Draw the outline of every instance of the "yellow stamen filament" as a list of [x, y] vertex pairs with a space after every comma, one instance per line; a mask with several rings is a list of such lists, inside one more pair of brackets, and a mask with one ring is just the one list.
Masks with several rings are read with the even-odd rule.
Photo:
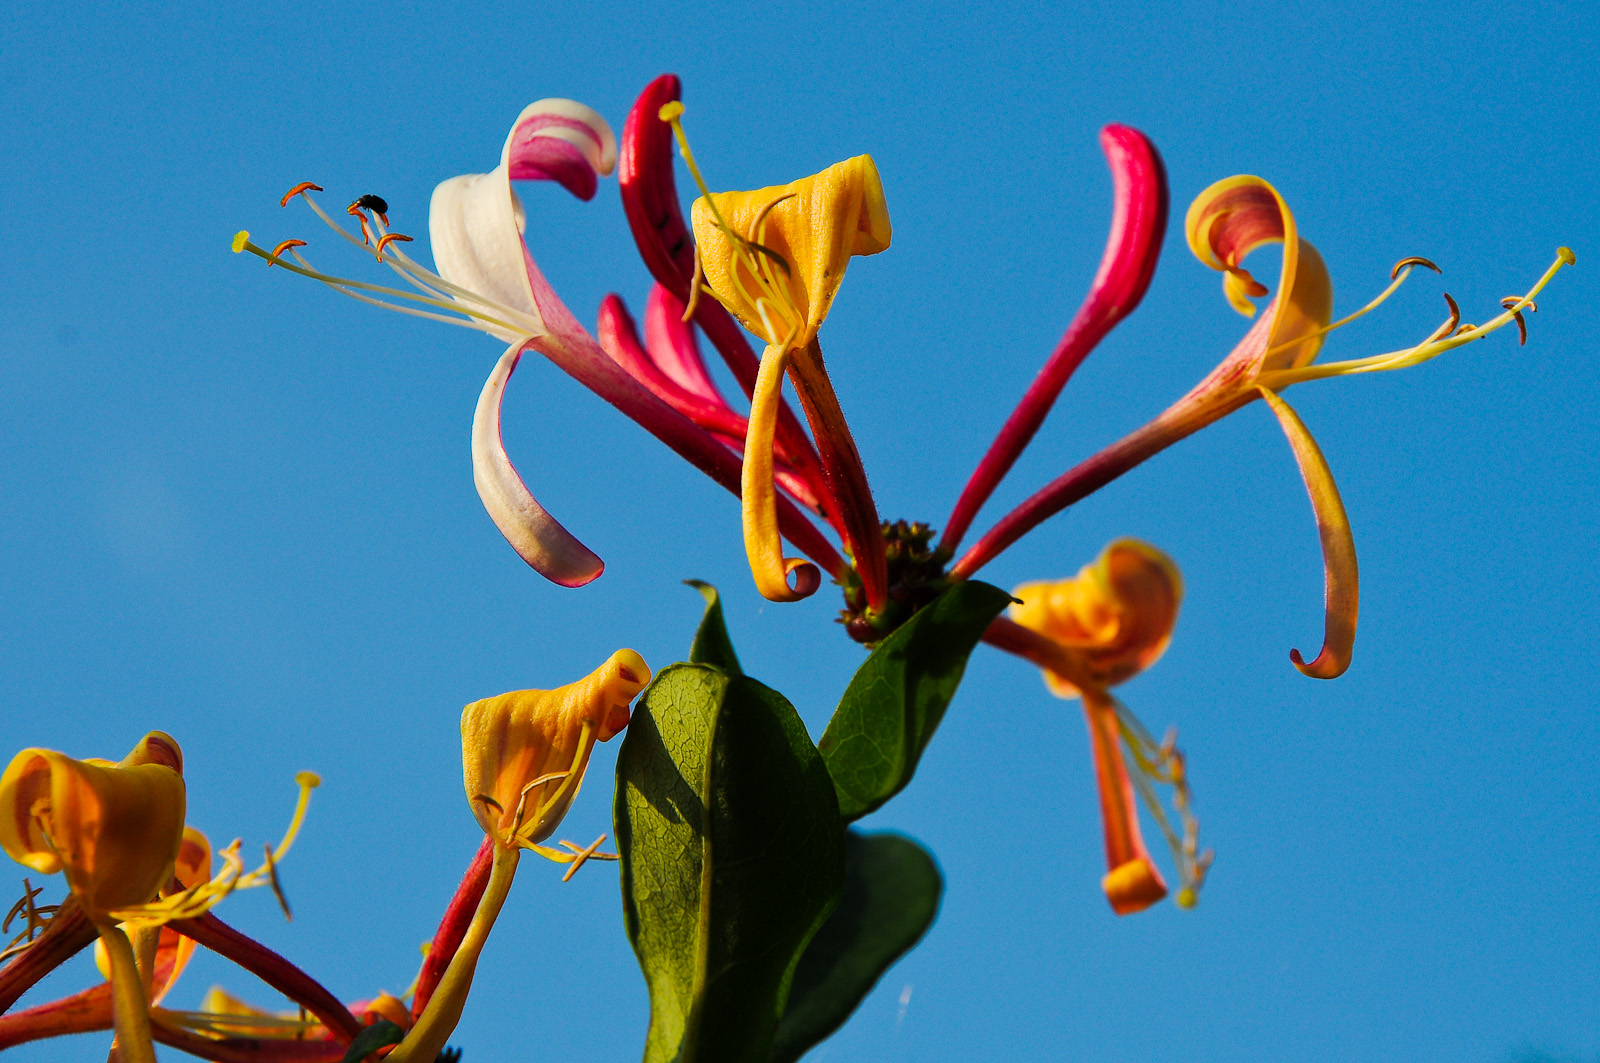
[[291, 821], [280, 843], [268, 851], [266, 861], [261, 867], [246, 873], [239, 855], [241, 843], [238, 839], [217, 853], [223, 862], [223, 868], [214, 878], [184, 891], [134, 907], [110, 912], [109, 916], [133, 929], [161, 926], [174, 920], [195, 918], [207, 912], [234, 891], [270, 885], [281, 895], [281, 887], [277, 884], [276, 866], [290, 850], [303, 822], [312, 789], [321, 784], [314, 773], [302, 772], [295, 777], [300, 792]]
[[1325, 364], [1314, 363], [1300, 367], [1266, 371], [1257, 378], [1257, 383], [1274, 391], [1280, 391], [1291, 384], [1340, 375], [1397, 370], [1420, 364], [1448, 351], [1482, 338], [1515, 321], [1519, 312], [1534, 304], [1534, 298], [1563, 267], [1575, 264], [1576, 257], [1568, 247], [1558, 248], [1556, 259], [1526, 294], [1515, 298], [1503, 312], [1482, 325], [1461, 325], [1452, 335], [1440, 336], [1437, 330], [1427, 339], [1413, 347], [1369, 357]]
[[[1162, 743], [1156, 743], [1133, 713], [1120, 702], [1111, 698], [1123, 743], [1138, 770], [1129, 773], [1140, 799], [1155, 820], [1173, 854], [1181, 885], [1174, 901], [1181, 907], [1193, 908], [1214, 855], [1210, 849], [1200, 852], [1198, 844], [1198, 820], [1192, 811], [1192, 795], [1187, 780], [1183, 755], [1175, 747], [1176, 731], [1171, 729]], [[1181, 824], [1182, 832], [1174, 828], [1155, 791], [1155, 783], [1172, 787], [1172, 804]]]

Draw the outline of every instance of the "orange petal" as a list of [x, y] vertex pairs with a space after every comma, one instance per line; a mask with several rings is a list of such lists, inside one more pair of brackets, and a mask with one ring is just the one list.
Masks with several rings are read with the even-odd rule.
[[1322, 648], [1315, 660], [1307, 664], [1298, 650], [1291, 650], [1291, 660], [1302, 673], [1315, 678], [1331, 679], [1343, 674], [1351, 662], [1357, 622], [1359, 587], [1357, 561], [1350, 523], [1327, 462], [1302, 420], [1280, 397], [1266, 387], [1258, 389], [1277, 417], [1293, 450], [1314, 509], [1325, 565], [1325, 634]]
[[[781, 348], [769, 347], [763, 357], [752, 397], [741, 474], [741, 513], [744, 542], [757, 590], [768, 600], [783, 602], [796, 601], [812, 595], [820, 585], [820, 573], [816, 566], [800, 558], [784, 558], [778, 526], [774, 480], [774, 437], [787, 355]], [[790, 574], [795, 574], [795, 585], [789, 583]]]
[[1091, 737], [1101, 807], [1108, 871], [1101, 884], [1116, 915], [1124, 915], [1139, 911], [1161, 900], [1167, 893], [1166, 885], [1151, 860], [1141, 836], [1133, 787], [1122, 755], [1120, 730], [1114, 705], [1105, 693], [1091, 688], [1084, 692], [1084, 706]]
[[1256, 370], [1302, 366], [1312, 361], [1323, 342], [1319, 330], [1330, 321], [1332, 309], [1331, 283], [1323, 260], [1309, 242], [1299, 238], [1293, 214], [1275, 188], [1257, 176], [1241, 175], [1216, 182], [1201, 193], [1190, 206], [1185, 222], [1186, 235], [1192, 252], [1209, 267], [1224, 272], [1224, 292], [1233, 308], [1250, 317], [1256, 310], [1247, 297], [1265, 295], [1268, 291], [1240, 265], [1250, 252], [1266, 243], [1283, 243], [1283, 254], [1277, 296], [1271, 311], [1273, 316], [1263, 356]]

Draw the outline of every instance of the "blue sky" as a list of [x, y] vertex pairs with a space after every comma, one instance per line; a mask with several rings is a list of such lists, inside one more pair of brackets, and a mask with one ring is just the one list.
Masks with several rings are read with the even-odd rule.
[[[222, 913], [351, 998], [402, 988], [479, 836], [461, 791], [456, 727], [463, 703], [507, 690], [567, 683], [627, 644], [658, 668], [684, 655], [701, 604], [684, 577], [718, 583], [746, 669], [791, 697], [816, 735], [861, 654], [835, 626], [832, 588], [797, 606], [765, 604], [749, 585], [734, 500], [547, 364], [525, 361], [506, 398], [506, 441], [542, 501], [608, 561], [605, 577], [579, 592], [544, 583], [511, 553], [482, 512], [467, 467], [470, 412], [500, 347], [484, 336], [387, 315], [227, 252], [234, 231], [310, 239], [319, 264], [359, 270], [279, 195], [313, 178], [333, 205], [376, 191], [398, 229], [422, 236], [432, 186], [494, 165], [509, 122], [533, 98], [570, 95], [620, 123], [635, 93], [661, 71], [683, 76], [691, 135], [713, 185], [777, 184], [867, 151], [883, 173], [896, 237], [889, 253], [853, 264], [822, 339], [884, 515], [942, 522], [972, 466], [1074, 311], [1102, 252], [1111, 195], [1095, 132], [1112, 120], [1141, 127], [1164, 153], [1175, 225], [1146, 302], [1087, 363], [977, 529], [1069, 465], [1150, 418], [1218, 361], [1245, 328], [1181, 240], [1182, 210], [1213, 179], [1254, 172], [1275, 183], [1330, 266], [1341, 311], [1364, 303], [1403, 255], [1424, 254], [1444, 266], [1329, 343], [1327, 358], [1389, 351], [1431, 329], [1448, 289], [1476, 321], [1534, 280], [1564, 243], [1580, 258], [1542, 297], [1526, 348], [1505, 333], [1403, 374], [1309, 384], [1291, 392], [1337, 475], [1361, 551], [1363, 613], [1354, 668], [1333, 684], [1299, 677], [1285, 657], [1320, 633], [1321, 573], [1312, 517], [1286, 444], [1259, 405], [1205, 431], [1056, 519], [983, 572], [1000, 585], [1071, 574], [1114, 536], [1148, 538], [1179, 561], [1189, 592], [1171, 651], [1122, 695], [1154, 731], [1178, 725], [1215, 869], [1199, 909], [1114, 918], [1097, 891], [1102, 861], [1086, 737], [1075, 706], [1049, 697], [1032, 668], [982, 650], [914, 785], [868, 824], [913, 834], [938, 854], [948, 883], [941, 921], [815, 1060], [1498, 1060], [1600, 1058], [1596, 706], [1598, 367], [1594, 337], [1600, 18], [1578, 3], [1038, 5], [276, 5], [252, 9], [174, 5], [36, 5], [2, 27], [0, 286], [0, 678], [9, 743], [118, 757], [151, 727], [175, 734], [187, 753], [192, 823], [251, 848], [282, 829], [302, 767], [324, 776], [303, 839], [283, 870], [297, 919], [286, 926], [265, 892], [231, 898]], [[456, 1040], [468, 1058], [631, 1059], [642, 1043], [647, 998], [622, 931], [614, 872], [597, 866], [563, 887], [552, 869], [527, 865], [512, 894]], [[609, 181], [589, 205], [548, 186], [524, 189], [533, 253], [580, 320], [611, 290], [641, 309], [649, 284]], [[567, 824], [573, 838], [608, 830], [612, 747], [603, 748]], [[191, 1007], [212, 981], [270, 1002], [247, 978], [202, 958], [172, 1001]], [[41, 1063], [104, 1050], [99, 1036], [14, 1050]], [[27, 1000], [68, 992], [96, 977], [80, 960]]]

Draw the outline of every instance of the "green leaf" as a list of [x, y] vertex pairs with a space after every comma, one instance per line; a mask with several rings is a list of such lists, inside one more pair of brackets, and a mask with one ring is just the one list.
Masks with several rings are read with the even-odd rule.
[[358, 1063], [379, 1048], [400, 1043], [404, 1037], [404, 1031], [396, 1024], [388, 1020], [379, 1020], [361, 1030], [352, 1041], [341, 1063]]
[[933, 924], [944, 885], [932, 856], [914, 841], [895, 834], [864, 834], [849, 831], [846, 852], [846, 886], [838, 906], [808, 946], [794, 974], [788, 1005], [774, 1041], [771, 1063], [792, 1063], [839, 1028], [893, 963], [913, 947]]
[[850, 822], [881, 806], [909, 783], [921, 758], [961, 680], [969, 656], [986, 629], [1012, 599], [1008, 592], [979, 581], [963, 581], [948, 589], [878, 645], [852, 679], [818, 746], [836, 785], [841, 813]]
[[717, 589], [707, 582], [691, 579], [683, 582], [699, 591], [706, 601], [707, 607], [691, 646], [689, 662], [713, 665], [729, 675], [743, 674], [725, 624], [724, 614]]
[[796, 712], [780, 695], [754, 680], [702, 664], [676, 664], [661, 671], [637, 706], [618, 756], [615, 821], [621, 864], [625, 925], [649, 987], [651, 1013], [644, 1063], [767, 1063], [774, 1031], [783, 1012], [793, 971], [807, 943], [835, 905], [844, 885], [844, 832], [831, 779]]

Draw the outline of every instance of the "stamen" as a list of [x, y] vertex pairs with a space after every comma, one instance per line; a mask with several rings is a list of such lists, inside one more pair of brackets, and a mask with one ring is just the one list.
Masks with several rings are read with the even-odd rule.
[[703, 286], [704, 270], [699, 247], [695, 246], [693, 255], [694, 265], [690, 286], [690, 297], [686, 306], [681, 322], [686, 324], [691, 321], [695, 313]]
[[1442, 269], [1429, 259], [1421, 256], [1409, 256], [1400, 260], [1391, 269], [1391, 279], [1396, 279], [1401, 269], [1416, 265], [1420, 265], [1432, 270], [1436, 273], [1442, 275]]
[[323, 191], [322, 187], [310, 181], [305, 181], [296, 185], [283, 196], [280, 202], [280, 207], [286, 207], [291, 199], [308, 191]]
[[111, 917], [133, 929], [161, 926], [175, 920], [196, 918], [213, 908], [235, 890], [248, 889], [270, 884], [288, 913], [275, 867], [289, 851], [303, 822], [312, 789], [321, 784], [315, 773], [301, 772], [295, 778], [300, 791], [295, 810], [285, 834], [277, 846], [266, 850], [266, 861], [262, 867], [245, 874], [239, 852], [241, 842], [237, 840], [218, 852], [225, 866], [210, 882], [199, 883], [180, 894], [160, 898], [146, 904], [110, 912]]
[[[1199, 891], [1214, 857], [1212, 850], [1200, 852], [1198, 845], [1198, 820], [1191, 810], [1192, 794], [1188, 786], [1184, 756], [1176, 747], [1176, 729], [1169, 729], [1161, 744], [1157, 744], [1134, 715], [1120, 702], [1112, 699], [1124, 744], [1139, 770], [1129, 774], [1143, 803], [1156, 821], [1173, 854], [1182, 884], [1174, 900], [1180, 907], [1191, 908], [1197, 904]], [[1153, 782], [1172, 786], [1172, 805], [1182, 825], [1182, 836], [1173, 827], [1155, 792]]]
[[1438, 266], [1426, 259], [1416, 255], [1398, 261], [1391, 271], [1391, 283], [1372, 300], [1357, 311], [1318, 329], [1297, 336], [1293, 339], [1267, 349], [1263, 354], [1263, 358], [1299, 345], [1310, 339], [1330, 333], [1364, 316], [1385, 302], [1401, 285], [1410, 274], [1412, 266], [1422, 265], [1442, 274]]
[[[1480, 339], [1517, 320], [1520, 311], [1533, 304], [1534, 298], [1563, 267], [1575, 264], [1576, 259], [1570, 248], [1560, 247], [1555, 259], [1525, 296], [1519, 297], [1501, 313], [1483, 325], [1461, 324], [1448, 336], [1433, 334], [1413, 347], [1378, 355], [1332, 363], [1314, 363], [1297, 368], [1266, 371], [1257, 378], [1257, 384], [1279, 391], [1291, 384], [1333, 376], [1407, 368], [1429, 360], [1448, 351]], [[1452, 318], [1459, 314], [1452, 299]]]
[[268, 254], [267, 259], [268, 268], [279, 262], [279, 256], [289, 248], [307, 246], [306, 241], [295, 239], [289, 239], [281, 242]]
[[411, 237], [397, 233], [387, 233], [378, 240], [375, 250], [378, 263], [383, 263], [383, 250], [389, 243], [396, 242], [413, 242]]
[[19, 916], [24, 916], [24, 925], [20, 933], [11, 939], [0, 953], [0, 962], [29, 948], [37, 937], [46, 927], [59, 909], [59, 905], [35, 906], [34, 899], [43, 891], [43, 887], [33, 888], [29, 879], [24, 878], [24, 894], [10, 909], [0, 927], [0, 933], [9, 932], [10, 925]]
[[292, 921], [292, 912], [281, 885], [271, 847], [264, 844], [265, 863], [268, 870], [271, 888], [287, 921]]
[[584, 850], [578, 851], [562, 878], [563, 883], [570, 881], [577, 871], [587, 860], [596, 855], [596, 851], [606, 838], [607, 834], [603, 833]]

